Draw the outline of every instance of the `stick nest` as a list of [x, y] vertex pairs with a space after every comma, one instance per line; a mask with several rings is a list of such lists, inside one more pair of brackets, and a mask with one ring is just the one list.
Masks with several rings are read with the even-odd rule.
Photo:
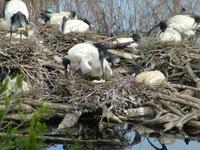
[[[107, 82], [100, 84], [96, 84], [83, 78], [82, 76], [71, 73], [69, 79], [65, 79], [64, 73], [62, 65], [57, 63], [53, 58], [54, 55], [63, 56], [67, 54], [68, 49], [79, 43], [86, 41], [93, 41], [96, 43], [101, 43], [109, 48], [125, 52], [126, 46], [118, 45], [114, 45], [109, 38], [99, 33], [72, 34], [64, 35], [62, 34], [54, 28], [49, 26], [41, 26], [37, 28], [34, 38], [22, 40], [21, 42], [9, 44], [9, 40], [4, 37], [0, 38], [0, 66], [6, 68], [15, 74], [20, 73], [24, 75], [26, 80], [31, 86], [31, 92], [25, 97], [33, 100], [44, 99], [52, 103], [61, 103], [66, 105], [71, 104], [75, 105], [84, 104], [92, 104], [97, 108], [102, 108], [102, 116], [115, 121], [133, 120], [125, 112], [125, 110], [134, 109], [145, 106], [150, 106], [157, 114], [161, 115], [154, 118], [161, 119], [160, 116], [172, 113], [179, 119], [176, 120], [181, 120], [184, 115], [196, 112], [200, 110], [200, 104], [193, 101], [192, 104], [198, 104], [197, 108], [190, 104], [188, 109], [184, 108], [188, 105], [175, 100], [178, 96], [173, 93], [180, 93], [187, 89], [192, 90], [195, 94], [184, 100], [188, 101], [193, 98], [199, 99], [198, 94], [199, 93], [198, 84], [194, 78], [194, 77], [198, 77], [198, 71], [190, 70], [191, 68], [187, 66], [189, 61], [195, 59], [200, 59], [200, 54], [199, 47], [193, 42], [189, 40], [183, 40], [180, 44], [162, 43], [150, 38], [143, 38], [143, 42], [139, 47], [138, 58], [130, 60], [126, 59], [122, 59], [121, 64], [112, 68], [114, 73], [113, 77]], [[130, 73], [133, 65], [139, 65], [144, 70], [151, 70], [156, 67], [164, 67], [167, 71], [167, 82], [158, 87], [153, 87], [136, 83], [133, 77], [127, 73], [123, 74], [119, 72], [122, 69], [129, 69]], [[119, 120], [113, 117], [104, 116], [103, 112], [108, 111], [113, 113]], [[168, 101], [164, 97], [165, 95], [172, 100]], [[152, 122], [145, 123], [148, 125], [154, 124], [153, 119]], [[178, 109], [178, 113], [174, 113], [176, 109]], [[195, 71], [196, 76], [192, 76]], [[159, 112], [163, 112], [163, 114], [159, 114]], [[169, 119], [167, 123], [171, 123]], [[170, 129], [166, 127], [165, 130]], [[198, 116], [196, 120], [198, 122]], [[173, 127], [177, 127], [175, 124]]]

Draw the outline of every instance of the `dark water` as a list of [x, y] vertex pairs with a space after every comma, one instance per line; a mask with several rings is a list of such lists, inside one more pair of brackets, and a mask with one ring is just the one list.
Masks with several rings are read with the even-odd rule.
[[[187, 145], [186, 142], [182, 139], [175, 139], [172, 144], [165, 144], [167, 149], [168, 150], [200, 150], [200, 143], [197, 141], [190, 141]], [[141, 142], [138, 144], [131, 146], [125, 146], [124, 148], [120, 148], [118, 149], [125, 150], [155, 150], [155, 148], [148, 142], [147, 137], [148, 136], [143, 135], [141, 138]], [[162, 146], [158, 141], [158, 139], [154, 138], [149, 138], [149, 139], [154, 146], [161, 150], [162, 150]], [[62, 144], [57, 144], [45, 149], [48, 150], [64, 150], [64, 148]], [[135, 132], [133, 131], [126, 134], [126, 137], [130, 143], [132, 142], [135, 136]], [[109, 150], [112, 149], [108, 147], [107, 149]], [[101, 149], [100, 146], [99, 149]], [[103, 149], [105, 149], [104, 147]], [[163, 150], [165, 150], [164, 148]]]

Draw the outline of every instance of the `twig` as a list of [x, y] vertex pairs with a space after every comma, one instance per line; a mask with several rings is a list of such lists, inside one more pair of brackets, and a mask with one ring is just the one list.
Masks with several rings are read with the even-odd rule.
[[187, 95], [178, 93], [177, 91], [176, 93], [174, 93], [175, 96], [179, 98], [184, 99], [191, 102], [198, 104], [200, 107], [200, 99], [198, 98]]
[[180, 84], [176, 84], [166, 83], [168, 84], [164, 84], [168, 87], [176, 88], [183, 89], [188, 89], [196, 91], [200, 91], [200, 88], [197, 88], [190, 86]]
[[191, 67], [189, 62], [187, 62], [186, 67], [186, 69], [188, 73], [196, 84], [197, 84], [197, 88], [200, 88], [200, 79], [197, 75], [196, 77], [196, 73], [195, 75]]
[[179, 116], [183, 116], [184, 115], [180, 112], [182, 111], [180, 111], [176, 108], [175, 108], [168, 103], [164, 101], [161, 101], [161, 104], [169, 110], [170, 112], [175, 114]]
[[168, 96], [163, 94], [157, 94], [157, 96], [156, 97], [162, 100], [165, 100], [177, 103], [181, 104], [195, 108], [200, 109], [200, 105], [199, 105], [196, 103], [192, 102], [188, 102], [188, 100], [177, 98], [172, 96]]

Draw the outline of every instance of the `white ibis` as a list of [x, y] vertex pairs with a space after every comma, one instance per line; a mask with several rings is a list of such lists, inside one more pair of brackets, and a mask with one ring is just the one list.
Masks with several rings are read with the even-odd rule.
[[160, 27], [160, 31], [158, 32], [157, 37], [160, 41], [165, 42], [171, 42], [169, 41], [180, 42], [181, 40], [181, 34], [174, 28], [170, 26], [166, 26], [168, 25], [163, 21], [160, 22], [160, 23], [155, 26], [149, 31], [147, 36], [149, 35], [151, 31], [158, 27]]
[[176, 15], [168, 19], [167, 24], [169, 26], [175, 28], [178, 32], [182, 33], [186, 32], [190, 30], [195, 30], [199, 28], [200, 26], [200, 17], [195, 15]]
[[11, 39], [13, 31], [16, 31], [20, 33], [20, 37], [22, 37], [22, 33], [23, 34], [27, 36], [28, 36], [28, 29], [27, 25], [29, 24], [29, 13], [26, 4], [21, 0], [6, 0], [4, 10], [5, 8], [4, 12], [5, 18], [9, 26], [10, 30], [10, 42], [11, 40]]
[[17, 77], [12, 78], [8, 75], [7, 75], [3, 77], [1, 83], [1, 84], [6, 86], [6, 89], [1, 92], [0, 95], [3, 96], [8, 96], [12, 94], [17, 95], [22, 93], [27, 92], [30, 90], [28, 85], [23, 79], [20, 84], [19, 86], [19, 78]]
[[[168, 28], [169, 27], [170, 27], [174, 29], [181, 34], [184, 34], [190, 36], [195, 34], [197, 29], [198, 30], [199, 30], [200, 24], [200, 16], [194, 15], [185, 15], [181, 14], [183, 15], [176, 15], [170, 18], [165, 22]], [[157, 27], [160, 25], [155, 25], [149, 32], [149, 33]]]
[[117, 43], [121, 43], [121, 44], [130, 42], [134, 42], [127, 46], [129, 48], [134, 49], [139, 46], [137, 45], [140, 43], [140, 39], [141, 39], [139, 35], [137, 34], [133, 34], [132, 37], [126, 37], [116, 38], [116, 41], [112, 42], [116, 44]]
[[84, 42], [86, 43], [81, 43], [74, 46], [68, 51], [68, 55], [63, 58], [63, 64], [65, 68], [66, 72], [69, 65], [72, 70], [76, 71], [80, 69], [82, 73], [82, 74], [86, 74], [93, 77], [100, 77], [104, 76], [106, 78], [112, 76], [112, 71], [108, 62], [105, 58], [105, 55], [104, 50], [99, 49], [94, 45], [90, 43]]
[[90, 30], [91, 26], [90, 22], [86, 19], [76, 19], [72, 20], [70, 19], [66, 19], [68, 18], [64, 16], [62, 22], [62, 26], [61, 24], [60, 30], [62, 33], [67, 34], [73, 32], [83, 33], [89, 30]]
[[64, 16], [68, 19], [76, 19], [77, 15], [76, 17], [76, 12], [74, 11], [69, 12], [65, 12], [55, 13], [49, 12], [45, 10], [45, 12], [44, 10], [41, 14], [41, 19], [44, 20], [45, 23], [48, 23], [52, 25], [58, 25], [60, 27], [62, 23], [63, 18]]
[[153, 70], [155, 71], [145, 71], [140, 73], [135, 77], [135, 81], [139, 83], [143, 83], [151, 86], [156, 86], [160, 85], [164, 82], [165, 78], [165, 76], [162, 72], [158, 70]]

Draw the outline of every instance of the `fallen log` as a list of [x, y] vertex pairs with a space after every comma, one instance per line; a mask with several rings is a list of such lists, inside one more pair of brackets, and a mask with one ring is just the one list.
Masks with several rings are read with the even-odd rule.
[[124, 110], [124, 113], [127, 115], [124, 117], [131, 118], [146, 117], [150, 117], [155, 116], [156, 113], [155, 110], [150, 107], [140, 107], [142, 108], [130, 109]]
[[[57, 144], [65, 144], [63, 143], [74, 144], [78, 143], [82, 144], [86, 144], [103, 145], [116, 145], [120, 146], [121, 144], [120, 140], [119, 139], [107, 140], [100, 139], [96, 140], [86, 140], [74, 139], [62, 137], [50, 136], [46, 136], [46, 135], [44, 136], [37, 136], [37, 138], [45, 142]], [[16, 134], [11, 134], [12, 137], [17, 138], [22, 136], [23, 137], [27, 137], [30, 135], [24, 134], [20, 134], [14, 133]], [[0, 137], [7, 137], [7, 133], [0, 132]]]

